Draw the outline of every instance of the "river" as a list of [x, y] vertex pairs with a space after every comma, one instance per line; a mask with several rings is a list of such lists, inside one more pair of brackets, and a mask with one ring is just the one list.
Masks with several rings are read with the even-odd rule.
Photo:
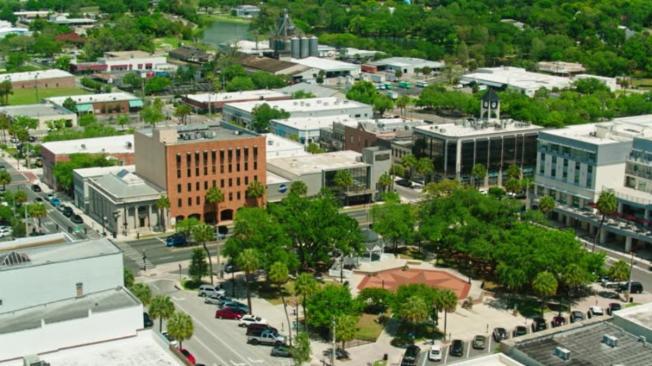
[[220, 20], [218, 19], [204, 30], [203, 42], [218, 46], [224, 43], [232, 43], [239, 40], [246, 39], [251, 40], [253, 39], [252, 35], [249, 31], [249, 24], [242, 22], [236, 22], [225, 20]]

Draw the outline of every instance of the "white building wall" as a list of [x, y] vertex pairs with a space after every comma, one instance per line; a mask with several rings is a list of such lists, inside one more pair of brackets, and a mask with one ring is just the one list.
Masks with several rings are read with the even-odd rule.
[[118, 287], [123, 285], [123, 267], [122, 252], [85, 259], [26, 267], [19, 266], [15, 269], [0, 271], [0, 299], [2, 303], [0, 307], [0, 313], [6, 312], [69, 298], [76, 296], [76, 283], [82, 283], [84, 293], [90, 293]]
[[596, 201], [598, 195], [603, 189], [603, 187], [614, 188], [622, 187], [624, 185], [625, 175], [625, 165], [624, 163], [618, 164], [599, 166], [598, 165], [595, 179]]
[[143, 308], [140, 304], [136, 306], [104, 312], [94, 312], [90, 311], [87, 317], [46, 324], [42, 323], [41, 327], [12, 333], [0, 334], [0, 361], [56, 350], [64, 348], [136, 335], [138, 329], [143, 329]]
[[[167, 61], [165, 57], [157, 56], [158, 57], [136, 58], [131, 59], [109, 60], [105, 60], [105, 63], [107, 66], [108, 71], [112, 71], [115, 69], [121, 70], [124, 69], [124, 65], [129, 65], [129, 70], [158, 70], [162, 66], [167, 66]], [[151, 68], [147, 69], [146, 66], [147, 64], [151, 64]], [[139, 68], [138, 65], [142, 65]]]

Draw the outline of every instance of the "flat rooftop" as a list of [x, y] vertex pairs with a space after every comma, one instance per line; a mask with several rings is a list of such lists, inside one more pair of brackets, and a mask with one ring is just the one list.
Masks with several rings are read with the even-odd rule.
[[13, 270], [22, 268], [90, 258], [121, 253], [120, 249], [107, 239], [104, 238], [100, 239], [94, 239], [72, 242], [54, 243], [44, 243], [40, 245], [29, 246], [25, 245], [12, 249], [7, 249], [0, 251], [0, 271]]
[[120, 287], [115, 289], [110, 289], [84, 295], [84, 296], [71, 298], [4, 313], [0, 313], [0, 334], [12, 333], [24, 330], [32, 329], [41, 327], [42, 321], [46, 323], [52, 323], [88, 317], [89, 310], [95, 312], [102, 312], [131, 307], [140, 305], [140, 302], [124, 288]]
[[619, 317], [646, 328], [652, 330], [652, 302], [639, 305], [628, 308], [625, 308], [614, 313], [614, 316]]
[[407, 66], [423, 67], [425, 66], [437, 69], [444, 67], [444, 62], [426, 60], [426, 59], [406, 57], [391, 57], [372, 62], [371, 65], [388, 65], [400, 67]]
[[75, 113], [68, 110], [60, 106], [51, 104], [32, 104], [28, 105], [8, 106], [0, 107], [0, 112], [11, 117], [24, 116], [35, 118], [46, 117], [66, 117], [75, 116]]
[[280, 176], [269, 171], [267, 171], [266, 174], [266, 183], [267, 185], [274, 184], [279, 184], [287, 183], [291, 182], [287, 179]]
[[270, 90], [251, 90], [249, 91], [245, 91], [225, 93], [201, 93], [189, 95], [185, 98], [202, 103], [232, 102], [258, 100], [263, 100], [269, 98], [283, 98], [288, 96], [280, 91]]
[[362, 108], [366, 107], [371, 109], [371, 106], [354, 101], [332, 97], [326, 97], [322, 98], [311, 98], [295, 100], [261, 101], [256, 101], [236, 103], [232, 103], [226, 104], [230, 106], [246, 112], [251, 113], [254, 108], [266, 102], [270, 107], [275, 108], [282, 109], [289, 113], [298, 112], [304, 112], [333, 111], [342, 110], [350, 108]]
[[263, 134], [266, 138], [266, 156], [268, 160], [275, 157], [290, 156], [299, 156], [306, 155], [310, 154], [306, 152], [303, 144], [271, 133]]
[[483, 356], [459, 362], [454, 362], [449, 357], [449, 364], [457, 366], [524, 366], [523, 364], [517, 361], [502, 353], [490, 354], [492, 355]]
[[104, 53], [104, 59], [108, 61], [125, 60], [142, 58], [146, 58], [165, 57], [164, 55], [137, 50], [133, 50], [131, 51], [112, 51]]
[[0, 81], [8, 80], [13, 83], [13, 82], [28, 81], [41, 80], [55, 78], [73, 77], [73, 75], [68, 72], [62, 70], [56, 69], [45, 70], [13, 73], [4, 74], [0, 74]]
[[46, 98], [47, 101], [54, 104], [61, 105], [69, 98], [73, 100], [75, 103], [80, 104], [94, 103], [109, 102], [126, 101], [139, 100], [141, 99], [132, 94], [124, 92], [117, 92], [113, 93], [91, 94], [82, 95], [66, 96], [54, 97]]
[[55, 154], [91, 153], [133, 153], [134, 151], [133, 145], [134, 141], [133, 135], [116, 135], [116, 136], [60, 141], [49, 142], [42, 144], [42, 147]]
[[444, 137], [453, 138], [458, 138], [481, 137], [495, 135], [499, 135], [530, 132], [538, 131], [544, 129], [542, 127], [525, 122], [506, 120], [484, 123], [478, 120], [462, 121], [454, 123], [448, 123], [433, 125], [414, 126], [414, 131], [421, 131], [427, 134]]
[[330, 88], [316, 84], [311, 84], [303, 82], [301, 83], [293, 84], [280, 89], [278, 90], [285, 94], [290, 96], [295, 93], [301, 91], [311, 93], [317, 98], [328, 97], [334, 97], [342, 93], [335, 89]]
[[[151, 330], [139, 331], [136, 336], [64, 349], [39, 355], [40, 359], [49, 363], [54, 366], [110, 365], [119, 366], [181, 366], [186, 365], [170, 351], [165, 343], [156, 332]], [[1, 366], [23, 366], [23, 360], [14, 360], [4, 363], [0, 362]]]
[[358, 123], [357, 119], [352, 118], [347, 115], [335, 115], [337, 116], [313, 117], [293, 117], [286, 119], [273, 120], [274, 123], [286, 126], [298, 130], [318, 130], [322, 128], [332, 128], [333, 123], [338, 123], [352, 127], [356, 127]]
[[[255, 132], [238, 127], [227, 123], [215, 122], [204, 124], [196, 124], [184, 125], [166, 126], [156, 127], [162, 135], [172, 134], [176, 133], [173, 139], [168, 138], [165, 143], [169, 145], [192, 143], [204, 141], [226, 141], [249, 138], [259, 136]], [[144, 128], [138, 131], [145, 136], [152, 137], [152, 128]]]
[[[641, 343], [637, 337], [612, 324], [610, 320], [595, 323], [531, 339], [516, 343], [516, 348], [533, 360], [547, 366], [589, 366], [593, 365], [607, 366], [616, 365], [639, 366], [647, 366], [652, 365], [652, 348]], [[556, 347], [563, 347], [571, 352], [570, 360], [565, 361], [553, 354]], [[602, 342], [604, 334], [618, 338], [618, 345], [612, 348]]]
[[619, 118], [606, 122], [568, 126], [560, 129], [548, 130], [543, 131], [542, 136], [549, 135], [571, 139], [588, 143], [595, 145], [601, 145], [618, 143], [625, 141], [631, 141], [635, 137], [652, 137], [652, 114], [644, 115]]
[[349, 168], [364, 167], [369, 165], [361, 161], [361, 154], [354, 151], [347, 150], [341, 151], [318, 154], [313, 154], [297, 157], [284, 157], [267, 160], [267, 165], [272, 166], [291, 174], [295, 176], [301, 176], [306, 174], [317, 173], [324, 171], [340, 170]]
[[500, 86], [507, 85], [526, 90], [536, 90], [543, 88], [551, 90], [554, 88], [563, 89], [567, 88], [572, 84], [569, 78], [540, 73], [531, 72], [522, 68], [502, 66], [504, 67], [485, 68], [481, 68], [471, 73], [466, 74], [462, 76], [461, 81], [463, 84], [473, 82], [495, 86]]
[[54, 244], [69, 243], [74, 241], [74, 239], [64, 232], [47, 234], [40, 236], [17, 238], [13, 240], [0, 242], [0, 254], [25, 247], [32, 247], [42, 245], [49, 245]]
[[126, 170], [130, 172], [135, 172], [135, 165], [124, 165], [122, 166], [96, 167], [88, 168], [76, 169], [72, 172], [77, 175], [83, 178], [94, 177], [100, 176], [106, 174], [117, 173], [123, 170]]
[[155, 199], [160, 196], [161, 191], [131, 171], [124, 169], [118, 172], [106, 174], [95, 178], [91, 178], [91, 182], [113, 198], [124, 200], [129, 199], [136, 199], [140, 201]]
[[316, 57], [313, 56], [301, 59], [290, 59], [291, 62], [313, 68], [328, 72], [357, 71], [361, 69], [360, 65], [358, 65], [346, 62], [322, 58]]

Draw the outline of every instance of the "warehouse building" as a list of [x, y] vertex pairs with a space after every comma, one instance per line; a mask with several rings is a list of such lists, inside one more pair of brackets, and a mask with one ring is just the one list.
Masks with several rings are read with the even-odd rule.
[[115, 92], [113, 93], [91, 94], [45, 98], [46, 101], [62, 108], [69, 98], [75, 103], [75, 112], [79, 114], [85, 113], [102, 114], [120, 114], [133, 113], [139, 111], [143, 106], [143, 100], [130, 93], [122, 92]]
[[263, 90], [256, 90], [221, 93], [203, 93], [187, 95], [182, 96], [182, 101], [198, 111], [205, 112], [214, 112], [221, 111], [226, 103], [234, 103], [254, 101], [271, 101], [291, 99], [291, 97], [279, 91], [261, 89]]
[[425, 59], [406, 57], [392, 57], [374, 61], [369, 64], [375, 66], [377, 71], [392, 71], [394, 72], [399, 71], [405, 75], [410, 75], [415, 74], [415, 70], [420, 70], [424, 68], [428, 68], [435, 72], [441, 71], [445, 66], [444, 62], [425, 60]]
[[45, 70], [4, 74], [0, 75], [0, 81], [10, 81], [13, 89], [35, 89], [35, 94], [40, 89], [69, 88], [75, 87], [75, 79], [73, 75], [65, 71], [56, 69], [48, 69], [50, 70]]
[[60, 106], [51, 104], [31, 104], [29, 105], [8, 106], [0, 107], [0, 114], [4, 114], [13, 119], [23, 116], [36, 119], [38, 121], [38, 125], [35, 131], [35, 135], [43, 135], [52, 127], [50, 122], [58, 121], [62, 121], [65, 128], [77, 127], [77, 115], [74, 113]]

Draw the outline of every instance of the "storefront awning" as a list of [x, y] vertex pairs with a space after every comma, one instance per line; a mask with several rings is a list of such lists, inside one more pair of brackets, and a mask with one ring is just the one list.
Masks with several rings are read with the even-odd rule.
[[129, 107], [132, 108], [142, 108], [143, 106], [143, 101], [139, 99], [135, 100], [130, 100], [129, 103]]

